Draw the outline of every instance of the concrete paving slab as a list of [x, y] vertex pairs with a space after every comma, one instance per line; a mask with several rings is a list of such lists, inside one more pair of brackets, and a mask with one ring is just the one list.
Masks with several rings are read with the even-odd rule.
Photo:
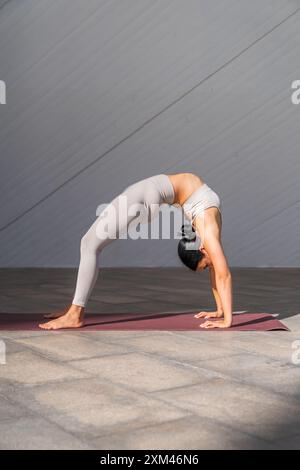
[[23, 331], [9, 331], [1, 330], [0, 333], [0, 339], [16, 339], [34, 337], [42, 337], [49, 336], [53, 335], [53, 331], [41, 331], [43, 330], [37, 331], [29, 331], [31, 330]]
[[225, 426], [230, 426], [241, 432], [246, 431], [257, 437], [270, 442], [277, 440], [281, 437], [292, 435], [300, 430], [300, 403], [292, 399], [284, 398], [276, 393], [264, 390], [259, 387], [223, 378], [216, 378], [202, 384], [153, 393], [152, 395], [176, 406], [182, 407], [202, 417], [208, 418]]
[[16, 384], [28, 384], [45, 383], [51, 381], [56, 381], [73, 378], [89, 377], [89, 375], [86, 371], [72, 368], [70, 365], [56, 363], [31, 352], [32, 351], [25, 350], [24, 351], [11, 354], [7, 357], [7, 364], [1, 366], [1, 380], [12, 381]]
[[57, 386], [57, 384], [48, 384], [31, 387], [15, 393], [15, 399], [33, 412], [45, 417], [76, 436], [86, 439], [115, 432], [116, 429], [130, 432], [136, 428], [178, 418], [189, 414], [189, 412], [155, 398], [142, 394], [136, 393], [110, 383], [94, 379], [81, 379], [66, 382]]
[[[218, 342], [218, 332], [211, 332], [204, 338], [205, 342], [217, 348], [217, 346], [233, 353], [240, 352], [249, 352], [276, 360], [279, 360], [287, 362], [291, 362], [291, 355], [293, 351], [292, 345], [295, 340], [300, 339], [300, 336], [293, 332], [278, 331], [274, 332], [228, 332], [221, 337]], [[190, 336], [188, 331], [183, 334], [180, 331], [180, 335], [202, 343], [203, 342], [193, 331]]]
[[59, 335], [50, 335], [46, 337], [35, 337], [16, 340], [15, 342], [40, 352], [41, 354], [50, 358], [62, 361], [67, 361], [98, 356], [111, 355], [115, 354], [126, 353], [127, 349], [117, 344], [109, 344], [106, 342], [101, 341], [101, 337], [96, 341], [91, 340], [88, 336], [75, 335], [71, 335], [67, 332]]
[[64, 431], [56, 425], [47, 421], [40, 417], [23, 417], [25, 418], [13, 419], [8, 421], [0, 422], [0, 449], [5, 450], [28, 450], [32, 449], [37, 450], [45, 450], [49, 449], [54, 450], [70, 450], [75, 449], [87, 450], [92, 448], [91, 446], [70, 434]]
[[170, 421], [160, 424], [139, 429], [129, 433], [123, 432], [110, 435], [93, 440], [93, 444], [99, 449], [168, 449], [174, 450], [183, 449], [191, 450], [214, 449], [218, 450], [239, 449], [272, 449], [271, 445], [246, 433], [237, 433], [230, 428], [215, 424], [209, 423], [200, 417], [192, 416]]
[[[126, 330], [122, 331], [123, 330], [115, 331], [111, 330], [103, 331], [85, 331], [84, 329], [80, 329], [73, 333], [73, 334], [85, 337], [89, 339], [97, 341], [101, 341], [111, 343], [109, 342], [120, 344], [123, 339], [135, 337], [146, 337], [150, 336], [157, 335], [158, 332], [153, 330], [133, 330], [129, 331]], [[169, 332], [159, 332], [167, 336], [171, 333]]]
[[[214, 344], [206, 341], [205, 336], [202, 337], [201, 342], [195, 342], [193, 338], [188, 336], [182, 337], [171, 333], [167, 336], [161, 332], [157, 332], [156, 335], [149, 336], [123, 338], [120, 342], [135, 351], [146, 352], [158, 356], [174, 359], [181, 362], [186, 362], [192, 364], [199, 364], [203, 361], [215, 358], [222, 357], [226, 354], [238, 354], [239, 350], [229, 345], [225, 348], [221, 347], [217, 344]], [[198, 334], [207, 334], [201, 332]]]
[[266, 356], [258, 355], [250, 353], [243, 353], [245, 354], [236, 355], [219, 359], [214, 359], [206, 361], [205, 366], [208, 370], [223, 374], [245, 383], [251, 384], [263, 388], [288, 396], [300, 399], [300, 366], [291, 363], [286, 363], [271, 359]]
[[296, 314], [298, 315], [294, 315], [288, 318], [284, 318], [283, 322], [289, 327], [291, 331], [298, 334], [299, 336], [300, 330], [300, 313]]
[[287, 438], [286, 438], [279, 440], [274, 444], [277, 450], [300, 450], [300, 434], [297, 434], [299, 435]]
[[208, 370], [201, 370], [196, 367], [189, 367], [180, 362], [172, 361], [164, 361], [144, 354], [134, 353], [124, 355], [105, 357], [79, 361], [73, 361], [72, 365], [77, 368], [98, 376], [102, 379], [107, 379], [116, 384], [121, 384], [132, 390], [148, 391], [152, 391], [171, 388], [177, 386], [181, 386], [194, 383], [199, 383], [208, 379], [216, 375]]
[[22, 407], [21, 405], [15, 402], [10, 401], [9, 398], [8, 398], [1, 393], [0, 396], [0, 423], [6, 420], [10, 420], [13, 418], [18, 418], [23, 417], [29, 414], [31, 414], [30, 413], [27, 408]]

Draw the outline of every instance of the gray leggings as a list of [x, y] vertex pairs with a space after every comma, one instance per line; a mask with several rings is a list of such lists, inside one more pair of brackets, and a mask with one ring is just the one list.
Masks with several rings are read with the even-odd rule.
[[[79, 306], [85, 307], [89, 298], [98, 276], [98, 261], [99, 255], [103, 248], [127, 231], [129, 224], [141, 214], [137, 212], [142, 206], [145, 217], [145, 214], [149, 221], [154, 215], [155, 209], [164, 203], [168, 204], [172, 204], [174, 200], [174, 190], [171, 182], [167, 175], [161, 174], [140, 181], [129, 186], [105, 208], [81, 240], [80, 253], [80, 261], [75, 292], [72, 303]], [[124, 200], [126, 204], [128, 210], [124, 210]]]

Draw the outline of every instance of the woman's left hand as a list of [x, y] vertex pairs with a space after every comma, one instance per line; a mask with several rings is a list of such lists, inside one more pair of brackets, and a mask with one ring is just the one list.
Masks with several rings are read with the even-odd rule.
[[200, 328], [210, 329], [208, 328], [229, 328], [231, 325], [231, 323], [229, 323], [224, 320], [218, 320], [214, 321], [207, 321], [198, 326], [200, 326]]

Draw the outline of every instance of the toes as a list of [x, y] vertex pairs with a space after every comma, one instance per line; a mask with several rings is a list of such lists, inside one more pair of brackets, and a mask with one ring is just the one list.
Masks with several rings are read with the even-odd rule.
[[41, 324], [38, 326], [42, 329], [47, 330], [52, 329], [52, 325], [47, 323], [43, 324]]

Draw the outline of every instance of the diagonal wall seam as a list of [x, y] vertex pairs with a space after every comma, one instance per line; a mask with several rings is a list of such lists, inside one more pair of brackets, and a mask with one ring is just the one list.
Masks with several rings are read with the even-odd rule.
[[0, 10], [7, 4], [10, 2], [11, 2], [11, 0], [7, 0], [5, 1], [1, 4], [0, 5]]

